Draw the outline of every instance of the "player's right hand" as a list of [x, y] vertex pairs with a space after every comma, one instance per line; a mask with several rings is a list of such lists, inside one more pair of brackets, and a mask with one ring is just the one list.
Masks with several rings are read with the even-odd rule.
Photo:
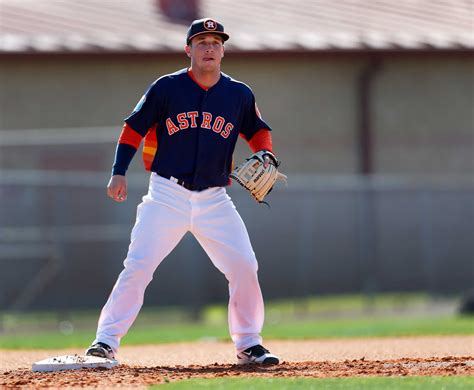
[[127, 180], [125, 176], [117, 175], [111, 176], [111, 178], [107, 186], [107, 195], [114, 200], [118, 202], [124, 202], [127, 198]]

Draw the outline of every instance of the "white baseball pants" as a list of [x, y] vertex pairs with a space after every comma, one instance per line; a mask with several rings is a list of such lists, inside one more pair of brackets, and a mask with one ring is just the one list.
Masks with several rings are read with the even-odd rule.
[[264, 319], [264, 304], [257, 276], [258, 265], [245, 225], [224, 187], [214, 187], [200, 192], [191, 191], [152, 172], [150, 180], [149, 191], [137, 209], [137, 219], [131, 234], [131, 241], [123, 269], [100, 315], [95, 342], [104, 342], [117, 351], [122, 337], [126, 334], [137, 316], [143, 303], [145, 289], [152, 279], [154, 271], [167, 255], [175, 248], [186, 232], [190, 231], [194, 235], [213, 263], [225, 276], [229, 283], [229, 293], [228, 318], [230, 334], [238, 352], [262, 342], [260, 334]]

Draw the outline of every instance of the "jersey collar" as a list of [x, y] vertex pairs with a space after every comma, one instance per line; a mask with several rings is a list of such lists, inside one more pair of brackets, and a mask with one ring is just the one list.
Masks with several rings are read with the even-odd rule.
[[187, 73], [192, 80], [202, 89], [205, 91], [209, 91], [209, 89], [215, 87], [220, 81], [222, 77], [222, 73], [217, 83], [211, 87], [209, 88], [204, 86], [198, 82], [193, 73], [191, 69], [189, 67], [187, 70]]

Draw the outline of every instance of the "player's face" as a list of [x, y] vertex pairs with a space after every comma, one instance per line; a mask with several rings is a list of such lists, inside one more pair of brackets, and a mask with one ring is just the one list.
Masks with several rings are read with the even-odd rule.
[[212, 71], [219, 70], [221, 61], [224, 55], [224, 47], [223, 42], [219, 35], [213, 34], [202, 34], [192, 39], [191, 44], [185, 48], [187, 54], [191, 61], [191, 65], [193, 69], [197, 68], [202, 71]]

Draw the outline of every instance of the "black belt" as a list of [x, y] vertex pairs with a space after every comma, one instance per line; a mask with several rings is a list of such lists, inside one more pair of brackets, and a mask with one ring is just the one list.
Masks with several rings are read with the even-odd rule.
[[170, 175], [164, 175], [156, 173], [158, 174], [158, 175], [175, 183], [191, 191], [201, 191], [205, 190], [209, 188], [208, 186], [204, 187], [205, 186], [199, 186], [187, 183]]

